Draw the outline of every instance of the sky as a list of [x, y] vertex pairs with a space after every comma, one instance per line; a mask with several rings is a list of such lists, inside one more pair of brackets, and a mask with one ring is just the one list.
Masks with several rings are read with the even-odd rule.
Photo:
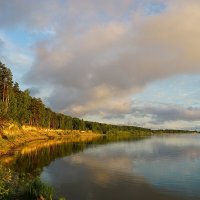
[[199, 54], [200, 50], [200, 1], [195, 0], [87, 0], [6, 0], [0, 0], [0, 60], [11, 68], [15, 81], [19, 82], [22, 89], [30, 89], [32, 95], [43, 99], [46, 105], [50, 107], [55, 111], [89, 120], [117, 124], [125, 124], [153, 128], [200, 129], [200, 58]]

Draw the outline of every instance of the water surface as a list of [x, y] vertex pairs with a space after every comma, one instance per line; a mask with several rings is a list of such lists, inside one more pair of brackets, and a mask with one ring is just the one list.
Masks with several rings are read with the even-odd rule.
[[153, 136], [149, 138], [144, 138], [135, 140], [107, 143], [105, 142], [98, 145], [86, 145], [86, 148], [81, 148], [81, 152], [75, 152], [70, 155], [57, 158], [53, 161], [48, 163], [48, 166], [44, 167], [41, 176], [42, 180], [48, 183], [54, 187], [58, 196], [63, 196], [70, 200], [117, 200], [142, 199], [165, 200], [174, 199], [187, 200], [200, 199], [200, 192], [199, 188], [200, 182], [200, 135], [166, 135], [164, 136]]

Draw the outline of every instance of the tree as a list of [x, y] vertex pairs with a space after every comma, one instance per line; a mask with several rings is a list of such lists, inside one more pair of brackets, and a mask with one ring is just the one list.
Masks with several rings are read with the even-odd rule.
[[12, 78], [12, 74], [10, 69], [5, 66], [5, 65], [0, 62], [0, 98], [3, 103], [4, 103], [5, 107], [5, 113], [7, 113], [9, 106], [9, 99], [13, 83]]

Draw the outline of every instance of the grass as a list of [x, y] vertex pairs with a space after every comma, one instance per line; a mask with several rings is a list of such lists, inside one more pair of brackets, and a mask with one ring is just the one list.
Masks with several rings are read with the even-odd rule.
[[100, 135], [91, 131], [87, 131], [83, 132], [78, 130], [72, 130], [74, 131], [68, 130], [60, 130], [48, 129], [39, 127], [27, 126], [22, 126], [20, 127], [17, 123], [13, 122], [3, 122], [5, 123], [1, 126], [0, 133], [0, 156], [2, 155], [9, 154], [17, 148], [28, 143], [35, 141], [44, 140], [44, 141], [62, 138], [64, 139], [67, 138], [73, 138], [74, 142], [76, 141], [74, 140], [79, 140], [80, 137], [92, 137], [90, 138]]
[[[0, 165], [0, 200], [14, 200], [12, 199], [19, 200], [35, 200], [39, 199], [44, 200], [56, 200], [56, 198], [54, 195], [54, 191], [52, 187], [47, 184], [42, 182], [39, 177], [34, 178], [32, 177], [28, 174], [17, 174], [10, 169]], [[63, 198], [59, 198], [59, 200], [66, 200]]]
[[34, 200], [39, 199], [52, 200], [53, 198], [53, 192], [54, 194], [52, 187], [47, 184], [43, 183], [39, 178], [37, 178], [27, 184], [24, 190], [24, 192], [21, 197], [23, 198], [21, 199], [25, 199]]
[[12, 196], [12, 192], [11, 190], [15, 184], [16, 183], [14, 175], [11, 170], [6, 168], [2, 166], [0, 166], [0, 200], [4, 200], [11, 199], [10, 197]]

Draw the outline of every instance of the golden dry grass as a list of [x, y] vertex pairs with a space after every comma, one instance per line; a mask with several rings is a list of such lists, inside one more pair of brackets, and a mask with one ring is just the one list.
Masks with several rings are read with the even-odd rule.
[[102, 135], [90, 131], [68, 130], [56, 130], [30, 126], [24, 126], [20, 127], [15, 123], [10, 123], [6, 122], [8, 123], [4, 123], [3, 127], [0, 131], [1, 131], [0, 140], [0, 156], [13, 153], [16, 150], [21, 149], [22, 146], [27, 148], [23, 150], [26, 151], [34, 150], [34, 148], [38, 148], [38, 144], [42, 145], [40, 146], [47, 145], [51, 145], [57, 143], [61, 143], [64, 141], [63, 140], [71, 142], [75, 142], [86, 141], [92, 140], [97, 137], [99, 137]]

